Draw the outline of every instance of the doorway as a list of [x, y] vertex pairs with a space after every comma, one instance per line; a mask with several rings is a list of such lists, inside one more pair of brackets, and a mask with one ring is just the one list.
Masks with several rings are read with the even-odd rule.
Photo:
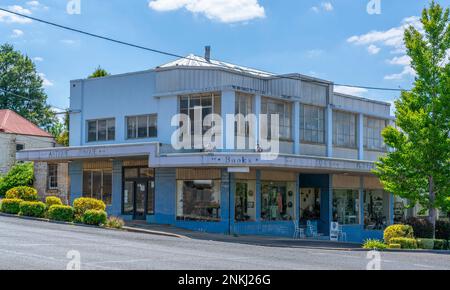
[[145, 220], [147, 215], [151, 215], [154, 214], [154, 179], [153, 170], [146, 168], [124, 168], [123, 204], [123, 215], [132, 215], [134, 220]]

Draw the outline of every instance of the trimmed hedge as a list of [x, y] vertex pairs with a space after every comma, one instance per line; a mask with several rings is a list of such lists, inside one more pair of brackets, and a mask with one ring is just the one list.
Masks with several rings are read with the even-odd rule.
[[386, 228], [384, 232], [384, 240], [386, 244], [391, 244], [391, 239], [394, 238], [408, 238], [413, 239], [414, 235], [413, 228], [408, 225], [399, 224], [395, 225], [392, 225]]
[[396, 238], [391, 238], [390, 240], [390, 244], [400, 244], [402, 249], [417, 249], [417, 242], [414, 238], [398, 237]]
[[434, 239], [424, 239], [420, 238], [422, 239], [417, 239], [417, 243], [419, 248], [421, 249], [432, 250], [434, 249]]
[[363, 247], [365, 249], [369, 249], [382, 250], [387, 248], [387, 245], [382, 241], [373, 239], [369, 239], [364, 242]]
[[1, 202], [1, 210], [3, 213], [12, 214], [18, 214], [20, 211], [20, 204], [24, 201], [20, 199], [3, 199]]
[[24, 216], [35, 217], [41, 218], [44, 217], [46, 209], [46, 205], [42, 202], [26, 201], [22, 201], [20, 204], [20, 210], [19, 214]]
[[439, 239], [450, 240], [450, 223], [449, 221], [439, 220], [437, 221], [436, 222], [436, 239]]
[[18, 186], [20, 187], [16, 187], [9, 189], [6, 193], [6, 198], [9, 199], [21, 199], [25, 201], [37, 201], [38, 199], [38, 195], [37, 190], [31, 187], [25, 186]]
[[434, 242], [434, 249], [437, 250], [446, 250], [447, 248], [447, 241], [445, 240], [439, 239], [435, 239]]
[[399, 244], [389, 244], [388, 247], [390, 249], [401, 249], [401, 245]]
[[47, 215], [49, 219], [59, 221], [72, 222], [74, 218], [74, 210], [71, 206], [59, 205], [52, 205], [49, 209]]
[[54, 205], [63, 205], [63, 204], [60, 198], [55, 196], [48, 196], [47, 198], [46, 196], [45, 202], [48, 208], [49, 208]]
[[86, 210], [84, 214], [83, 215], [82, 219], [85, 224], [92, 225], [98, 225], [96, 226], [107, 223], [107, 214], [104, 210], [100, 210], [90, 209], [91, 210]]
[[83, 216], [86, 211], [89, 210], [96, 210], [105, 211], [106, 207], [105, 203], [103, 201], [91, 198], [78, 198], [74, 200], [74, 205], [75, 215], [82, 216]]

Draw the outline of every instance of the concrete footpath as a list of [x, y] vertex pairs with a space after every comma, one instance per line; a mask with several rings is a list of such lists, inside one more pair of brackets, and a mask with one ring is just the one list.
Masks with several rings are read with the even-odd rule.
[[135, 229], [139, 231], [144, 230], [157, 234], [169, 236], [175, 236], [181, 238], [233, 243], [262, 246], [275, 247], [313, 248], [319, 249], [342, 250], [361, 250], [361, 244], [357, 243], [338, 242], [325, 240], [307, 239], [295, 239], [283, 237], [263, 236], [252, 236], [248, 235], [242, 236], [217, 234], [193, 231], [175, 227], [168, 225], [160, 225], [150, 224], [143, 222], [127, 222], [125, 229], [127, 230], [131, 230]]

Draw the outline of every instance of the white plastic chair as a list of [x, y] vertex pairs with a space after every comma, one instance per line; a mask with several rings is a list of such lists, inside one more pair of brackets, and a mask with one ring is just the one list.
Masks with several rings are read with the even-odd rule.
[[345, 241], [347, 241], [347, 237], [346, 232], [343, 231], [343, 227], [340, 225], [338, 225], [338, 240], [343, 241], [347, 242]]

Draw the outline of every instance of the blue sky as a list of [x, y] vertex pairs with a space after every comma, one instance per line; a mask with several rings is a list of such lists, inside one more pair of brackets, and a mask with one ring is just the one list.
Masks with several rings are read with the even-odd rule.
[[[204, 45], [212, 45], [212, 58], [278, 73], [296, 72], [330, 80], [337, 83], [400, 88], [411, 88], [414, 73], [410, 68], [402, 43], [402, 32], [405, 26], [411, 24], [419, 27], [417, 17], [429, 1], [393, 0], [381, 0], [381, 14], [369, 14], [367, 8], [368, 3], [375, 0], [152, 0], [80, 0], [81, 6], [80, 14], [69, 14], [66, 7], [69, 0], [1, 0], [0, 7], [9, 8], [36, 17], [130, 42], [183, 55], [191, 53], [202, 55]], [[86, 77], [99, 65], [113, 74], [148, 69], [173, 60], [169, 57], [126, 47], [51, 27], [38, 23], [0, 13], [0, 43], [8, 42], [35, 60], [39, 72], [45, 80], [45, 88], [49, 96], [49, 103], [58, 107], [67, 107], [69, 103], [69, 80]], [[342, 91], [380, 100], [392, 102], [399, 93], [357, 89], [337, 88]], [[446, 7], [450, 7], [450, 0], [436, 1]]]

